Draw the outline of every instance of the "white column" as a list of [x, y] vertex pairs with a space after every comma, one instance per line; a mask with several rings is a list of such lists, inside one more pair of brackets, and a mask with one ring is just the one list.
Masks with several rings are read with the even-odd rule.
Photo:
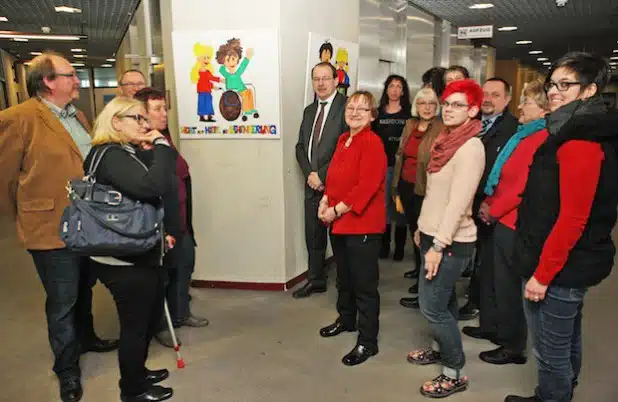
[[[278, 29], [280, 45], [280, 77], [272, 76], [272, 80], [279, 80], [281, 104], [280, 140], [229, 139], [225, 140], [180, 140], [180, 149], [190, 165], [193, 181], [194, 224], [198, 242], [196, 268], [193, 279], [211, 281], [283, 284], [307, 270], [307, 258], [304, 239], [303, 190], [304, 181], [296, 162], [294, 150], [303, 113], [308, 39], [309, 32], [315, 32], [350, 41], [359, 42], [358, 0], [259, 0], [229, 0], [223, 3], [198, 0], [161, 0], [161, 8], [166, 87], [174, 94], [175, 88], [171, 31], [200, 30]], [[175, 95], [171, 97], [170, 128], [177, 130]], [[268, 102], [268, 98], [256, 100], [258, 102]]]

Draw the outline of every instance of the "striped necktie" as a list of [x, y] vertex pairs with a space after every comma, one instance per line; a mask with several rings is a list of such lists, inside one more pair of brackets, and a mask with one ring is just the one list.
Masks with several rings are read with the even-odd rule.
[[484, 136], [487, 132], [490, 126], [491, 120], [492, 119], [487, 119], [482, 121], [482, 128], [478, 135], [480, 137]]

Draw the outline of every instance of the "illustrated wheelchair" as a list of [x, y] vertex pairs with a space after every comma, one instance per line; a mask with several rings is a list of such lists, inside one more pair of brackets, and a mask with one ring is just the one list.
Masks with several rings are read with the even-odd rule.
[[[242, 113], [242, 121], [247, 121], [249, 116], [255, 118], [259, 118], [259, 114], [257, 110], [256, 100], [256, 92], [255, 87], [251, 84], [246, 84], [247, 90], [251, 92], [251, 98], [247, 100], [243, 100], [243, 96], [238, 91], [229, 89], [225, 90], [220, 97], [219, 108], [222, 116], [228, 121], [236, 121]], [[243, 111], [243, 101], [251, 101], [253, 107], [247, 111]]]

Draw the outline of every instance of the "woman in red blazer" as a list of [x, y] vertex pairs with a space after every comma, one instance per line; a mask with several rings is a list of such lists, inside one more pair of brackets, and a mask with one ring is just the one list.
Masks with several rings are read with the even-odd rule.
[[545, 116], [549, 111], [549, 103], [541, 81], [533, 81], [525, 87], [519, 107], [520, 113], [518, 130], [505, 145], [499, 155], [490, 173], [484, 190], [487, 197], [480, 207], [479, 217], [487, 223], [497, 222], [492, 238], [493, 267], [484, 274], [481, 286], [484, 300], [494, 300], [481, 308], [480, 327], [481, 332], [487, 332], [487, 328], [497, 328], [497, 333], [489, 334], [493, 342], [500, 346], [496, 349], [480, 353], [480, 359], [491, 364], [526, 364], [527, 327], [524, 315], [521, 286], [521, 277], [513, 265], [511, 257], [515, 238], [515, 228], [521, 196], [527, 181], [529, 169], [536, 151], [547, 140], [548, 132], [545, 126]]
[[328, 170], [324, 195], [319, 206], [318, 217], [331, 228], [330, 235], [338, 276], [338, 294], [337, 309], [339, 316], [334, 323], [321, 329], [319, 334], [323, 337], [332, 337], [346, 331], [353, 332], [358, 328], [359, 334], [356, 346], [341, 361], [346, 365], [351, 366], [359, 364], [378, 353], [377, 341], [379, 322], [378, 261], [382, 235], [385, 229], [386, 216], [385, 201], [385, 181], [387, 162], [385, 151], [380, 137], [371, 130], [371, 124], [377, 116], [376, 101], [368, 91], [358, 91], [349, 98], [345, 110], [345, 119], [350, 131], [341, 135]]

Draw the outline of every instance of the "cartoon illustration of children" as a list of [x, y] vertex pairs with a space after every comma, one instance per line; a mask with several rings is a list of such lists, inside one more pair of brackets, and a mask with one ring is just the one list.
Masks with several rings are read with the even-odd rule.
[[338, 85], [337, 87], [338, 91], [344, 95], [347, 95], [347, 90], [350, 86], [349, 77], [347, 73], [349, 68], [348, 63], [348, 53], [347, 49], [343, 48], [339, 48], [337, 51], [336, 57], [337, 73]]
[[333, 53], [333, 46], [327, 41], [325, 41], [320, 47], [319, 52], [319, 56], [320, 62], [331, 62], [332, 57]]
[[213, 82], [221, 82], [225, 80], [220, 77], [213, 76], [214, 70], [211, 62], [214, 51], [212, 47], [198, 43], [196, 43], [193, 50], [197, 60], [191, 72], [191, 81], [197, 84], [198, 102], [197, 113], [200, 117], [200, 121], [205, 122], [215, 122], [214, 117], [213, 98], [212, 96]]
[[[260, 116], [255, 108], [254, 96], [253, 91], [246, 86], [241, 77], [245, 71], [253, 55], [253, 49], [249, 48], [246, 53], [245, 58], [240, 61], [243, 55], [243, 49], [241, 45], [240, 39], [234, 38], [228, 40], [226, 44], [220, 46], [216, 54], [216, 60], [221, 66], [219, 70], [220, 74], [225, 78], [226, 90], [233, 90], [238, 92], [241, 98], [243, 115], [252, 115], [256, 118]], [[247, 120], [244, 116], [242, 120]]]

